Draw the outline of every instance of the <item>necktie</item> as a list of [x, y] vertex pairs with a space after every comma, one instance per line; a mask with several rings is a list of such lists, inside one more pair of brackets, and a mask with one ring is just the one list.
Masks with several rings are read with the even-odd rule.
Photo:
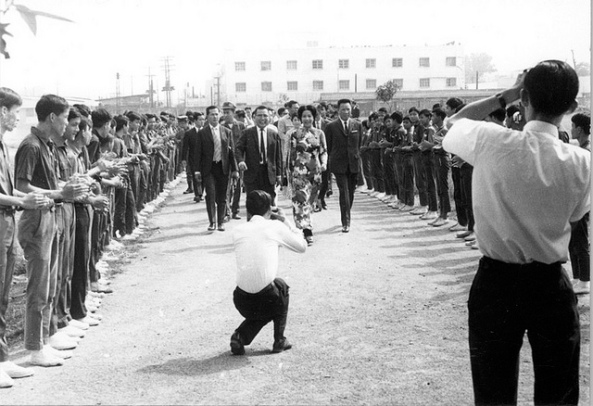
[[217, 130], [213, 129], [214, 150], [214, 156], [213, 158], [215, 162], [217, 162], [221, 160], [221, 143], [220, 136]]
[[260, 129], [260, 163], [262, 164], [266, 162], [266, 159], [265, 146], [263, 129]]
[[347, 126], [347, 122], [345, 121], [343, 121], [344, 132], [347, 134], [348, 133]]

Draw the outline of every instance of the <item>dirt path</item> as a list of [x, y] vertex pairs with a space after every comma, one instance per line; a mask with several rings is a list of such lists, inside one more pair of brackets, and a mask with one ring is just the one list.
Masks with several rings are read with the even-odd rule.
[[[157, 229], [139, 241], [113, 283], [115, 293], [106, 298], [100, 312], [106, 317], [100, 326], [92, 329], [64, 367], [48, 369], [35, 368], [36, 377], [17, 381], [13, 389], [0, 391], [0, 404], [334, 404], [459, 405], [473, 403], [466, 326], [466, 301], [479, 253], [466, 247], [445, 229], [435, 230], [413, 216], [400, 214], [366, 195], [356, 194], [351, 233], [340, 233], [339, 209], [335, 195], [328, 200], [329, 211], [314, 214], [315, 244], [302, 255], [282, 250], [280, 274], [292, 288], [287, 333], [294, 349], [277, 355], [269, 354], [272, 344], [272, 326], [266, 326], [243, 357], [229, 356], [229, 336], [242, 319], [232, 305], [235, 265], [230, 233], [239, 221], [233, 220], [224, 232], [208, 233], [205, 203], [193, 204], [181, 181], [168, 200], [166, 206], [153, 214], [149, 225]], [[589, 404], [589, 296], [581, 299], [583, 332], [581, 404]], [[528, 345], [525, 341], [521, 366], [520, 404], [531, 404], [533, 383]]]

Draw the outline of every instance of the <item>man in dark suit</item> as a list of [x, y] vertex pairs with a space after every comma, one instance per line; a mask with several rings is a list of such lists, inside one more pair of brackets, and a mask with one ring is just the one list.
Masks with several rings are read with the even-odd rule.
[[203, 128], [204, 120], [202, 113], [196, 113], [196, 122], [194, 127], [187, 131], [183, 139], [181, 156], [182, 162], [186, 164], [188, 169], [187, 170], [188, 183], [192, 185], [191, 189], [194, 194], [194, 202], [201, 202], [203, 191], [201, 182], [197, 181], [194, 175], [194, 173], [198, 171], [196, 159], [196, 152], [198, 140], [198, 132]]
[[[236, 106], [230, 102], [224, 102], [222, 106], [224, 120], [223, 120], [222, 125], [231, 130], [232, 135], [233, 145], [235, 149], [239, 139], [245, 129], [245, 125], [234, 118]], [[241, 191], [241, 176], [237, 179], [232, 179], [228, 186], [227, 200], [231, 207], [227, 207], [227, 215], [232, 214], [232, 219], [240, 219], [239, 211]], [[234, 151], [235, 155], [236, 157], [236, 152]]]
[[255, 111], [255, 120], [256, 126], [246, 129], [240, 139], [236, 147], [237, 159], [239, 170], [244, 171], [244, 178], [245, 190], [247, 194], [253, 190], [262, 190], [270, 194], [274, 202], [275, 198], [275, 186], [281, 184], [282, 163], [281, 146], [277, 130], [269, 125], [270, 121], [270, 116], [267, 107], [263, 106], [259, 106]]
[[218, 231], [224, 231], [224, 220], [226, 209], [226, 195], [230, 175], [234, 178], [238, 178], [237, 165], [234, 157], [231, 131], [227, 128], [219, 125], [219, 111], [217, 106], [209, 106], [206, 110], [207, 122], [206, 126], [198, 132], [195, 159], [197, 169], [193, 176], [204, 185], [206, 192], [206, 202], [209, 221], [208, 231], [214, 231], [218, 223]]
[[349, 232], [350, 226], [350, 213], [353, 202], [354, 192], [357, 182], [362, 134], [362, 126], [357, 120], [351, 119], [351, 101], [347, 99], [342, 99], [338, 101], [338, 119], [328, 124], [325, 128], [326, 139], [328, 150], [329, 165], [328, 170], [335, 175], [340, 194], [339, 198], [340, 204], [342, 228], [342, 232]]

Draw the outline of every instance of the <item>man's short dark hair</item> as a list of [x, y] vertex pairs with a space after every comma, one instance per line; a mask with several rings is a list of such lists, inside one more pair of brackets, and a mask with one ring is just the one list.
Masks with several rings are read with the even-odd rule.
[[403, 121], [407, 121], [411, 122], [411, 119], [409, 115], [405, 115], [402, 120], [402, 122], [403, 124]]
[[387, 110], [385, 107], [382, 107], [378, 109], [378, 113], [383, 113], [387, 114], [388, 111]]
[[82, 116], [79, 110], [73, 107], [69, 108], [68, 121], [78, 118], [81, 118]]
[[403, 115], [401, 112], [397, 111], [388, 116], [393, 120], [399, 124], [401, 124], [403, 120]]
[[21, 96], [11, 89], [4, 87], [0, 87], [0, 107], [5, 107], [9, 110], [15, 106], [22, 106], [22, 100]]
[[90, 118], [91, 114], [91, 108], [83, 104], [74, 104], [73, 107], [77, 109], [81, 114], [83, 117]]
[[93, 126], [94, 128], [98, 128], [103, 127], [106, 123], [110, 123], [112, 118], [111, 114], [105, 109], [103, 108], [97, 108], [99, 109], [94, 110], [91, 115]]
[[579, 79], [574, 69], [565, 62], [557, 60], [546, 60], [538, 64], [527, 72], [524, 79], [524, 89], [534, 110], [547, 116], [558, 116], [567, 112], [575, 101], [579, 90]]
[[419, 115], [422, 115], [429, 118], [433, 116], [432, 115], [431, 111], [427, 109], [424, 109], [419, 112]]
[[506, 114], [506, 113], [505, 109], [501, 108], [498, 109], [490, 113], [489, 116], [500, 122], [504, 122]]
[[238, 111], [237, 109], [235, 113], [237, 117], [238, 118], [245, 118], [246, 116], [246, 114], [244, 110], [240, 109]]
[[408, 114], [413, 113], [411, 112], [415, 112], [419, 114], [421, 112], [414, 106], [412, 107], [408, 110]]
[[317, 108], [323, 108], [327, 110], [327, 103], [323, 101], [321, 102], [317, 105]]
[[446, 114], [443, 109], [441, 109], [440, 107], [435, 109], [432, 112], [432, 114], [439, 117], [443, 120], [446, 118]]
[[137, 113], [133, 111], [129, 111], [125, 114], [129, 121], [132, 122], [137, 120], [141, 120], [141, 116]]
[[213, 105], [206, 107], [206, 116], [208, 116], [211, 110], [216, 109], [218, 109], [218, 107], [214, 105]]
[[129, 125], [129, 120], [126, 116], [122, 115], [119, 115], [114, 118], [116, 123], [116, 131], [120, 131], [124, 127], [128, 125]]
[[352, 101], [349, 99], [340, 99], [339, 101], [338, 99], [337, 105], [338, 109], [343, 104], [348, 104], [352, 105]]
[[246, 209], [249, 215], [258, 215], [262, 216], [266, 214], [270, 209], [272, 200], [270, 195], [266, 192], [262, 190], [253, 190], [247, 194], [246, 201]]
[[255, 115], [256, 114], [258, 110], [268, 110], [269, 112], [269, 108], [263, 105], [259, 105], [261, 106], [256, 107], [253, 112], [254, 117]]
[[294, 100], [289, 100], [291, 101], [288, 101], [285, 105], [286, 108], [290, 109], [292, 108], [294, 104], [298, 104], [298, 102]]
[[278, 109], [277, 112], [278, 115], [281, 116], [286, 112], [286, 108], [282, 107]]
[[462, 100], [458, 98], [451, 98], [447, 100], [445, 104], [455, 112], [458, 112], [461, 106], [464, 104]]
[[585, 133], [585, 134], [589, 135], [590, 133], [590, 124], [591, 118], [589, 113], [575, 113], [571, 118], [571, 122], [574, 123], [575, 127], [579, 127], [582, 128]]
[[37, 103], [35, 109], [39, 122], [44, 122], [51, 113], [58, 115], [62, 114], [68, 110], [70, 106], [66, 100], [62, 97], [56, 95], [50, 94], [45, 94], [41, 98]]
[[432, 109], [433, 111], [437, 109], [440, 109], [441, 108], [441, 104], [439, 103], [435, 103], [434, 105], [433, 103]]

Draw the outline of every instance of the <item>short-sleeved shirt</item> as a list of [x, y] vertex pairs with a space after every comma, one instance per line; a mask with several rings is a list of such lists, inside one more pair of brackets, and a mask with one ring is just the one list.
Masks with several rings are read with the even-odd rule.
[[46, 141], [42, 139], [40, 131], [36, 128], [32, 126], [31, 133], [24, 138], [19, 147], [15, 156], [15, 180], [21, 179], [26, 180], [33, 186], [48, 190], [54, 190], [58, 189], [58, 174], [59, 172], [58, 161], [55, 155], [54, 146], [51, 140]]
[[54, 151], [55, 151], [55, 155], [58, 161], [59, 171], [58, 177], [60, 181], [67, 182], [70, 178], [76, 172], [74, 167], [68, 156], [68, 149], [66, 145], [61, 146], [55, 146]]
[[571, 222], [577, 222], [589, 211], [590, 193], [590, 153], [579, 147], [563, 143], [558, 138], [558, 130], [554, 125], [540, 121], [529, 121], [521, 132], [490, 123], [462, 119], [452, 126], [443, 141], [443, 147], [473, 165], [472, 192], [476, 236], [481, 252], [488, 257], [508, 263], [524, 264], [536, 261], [548, 264], [568, 261], [567, 249], [571, 234]]

